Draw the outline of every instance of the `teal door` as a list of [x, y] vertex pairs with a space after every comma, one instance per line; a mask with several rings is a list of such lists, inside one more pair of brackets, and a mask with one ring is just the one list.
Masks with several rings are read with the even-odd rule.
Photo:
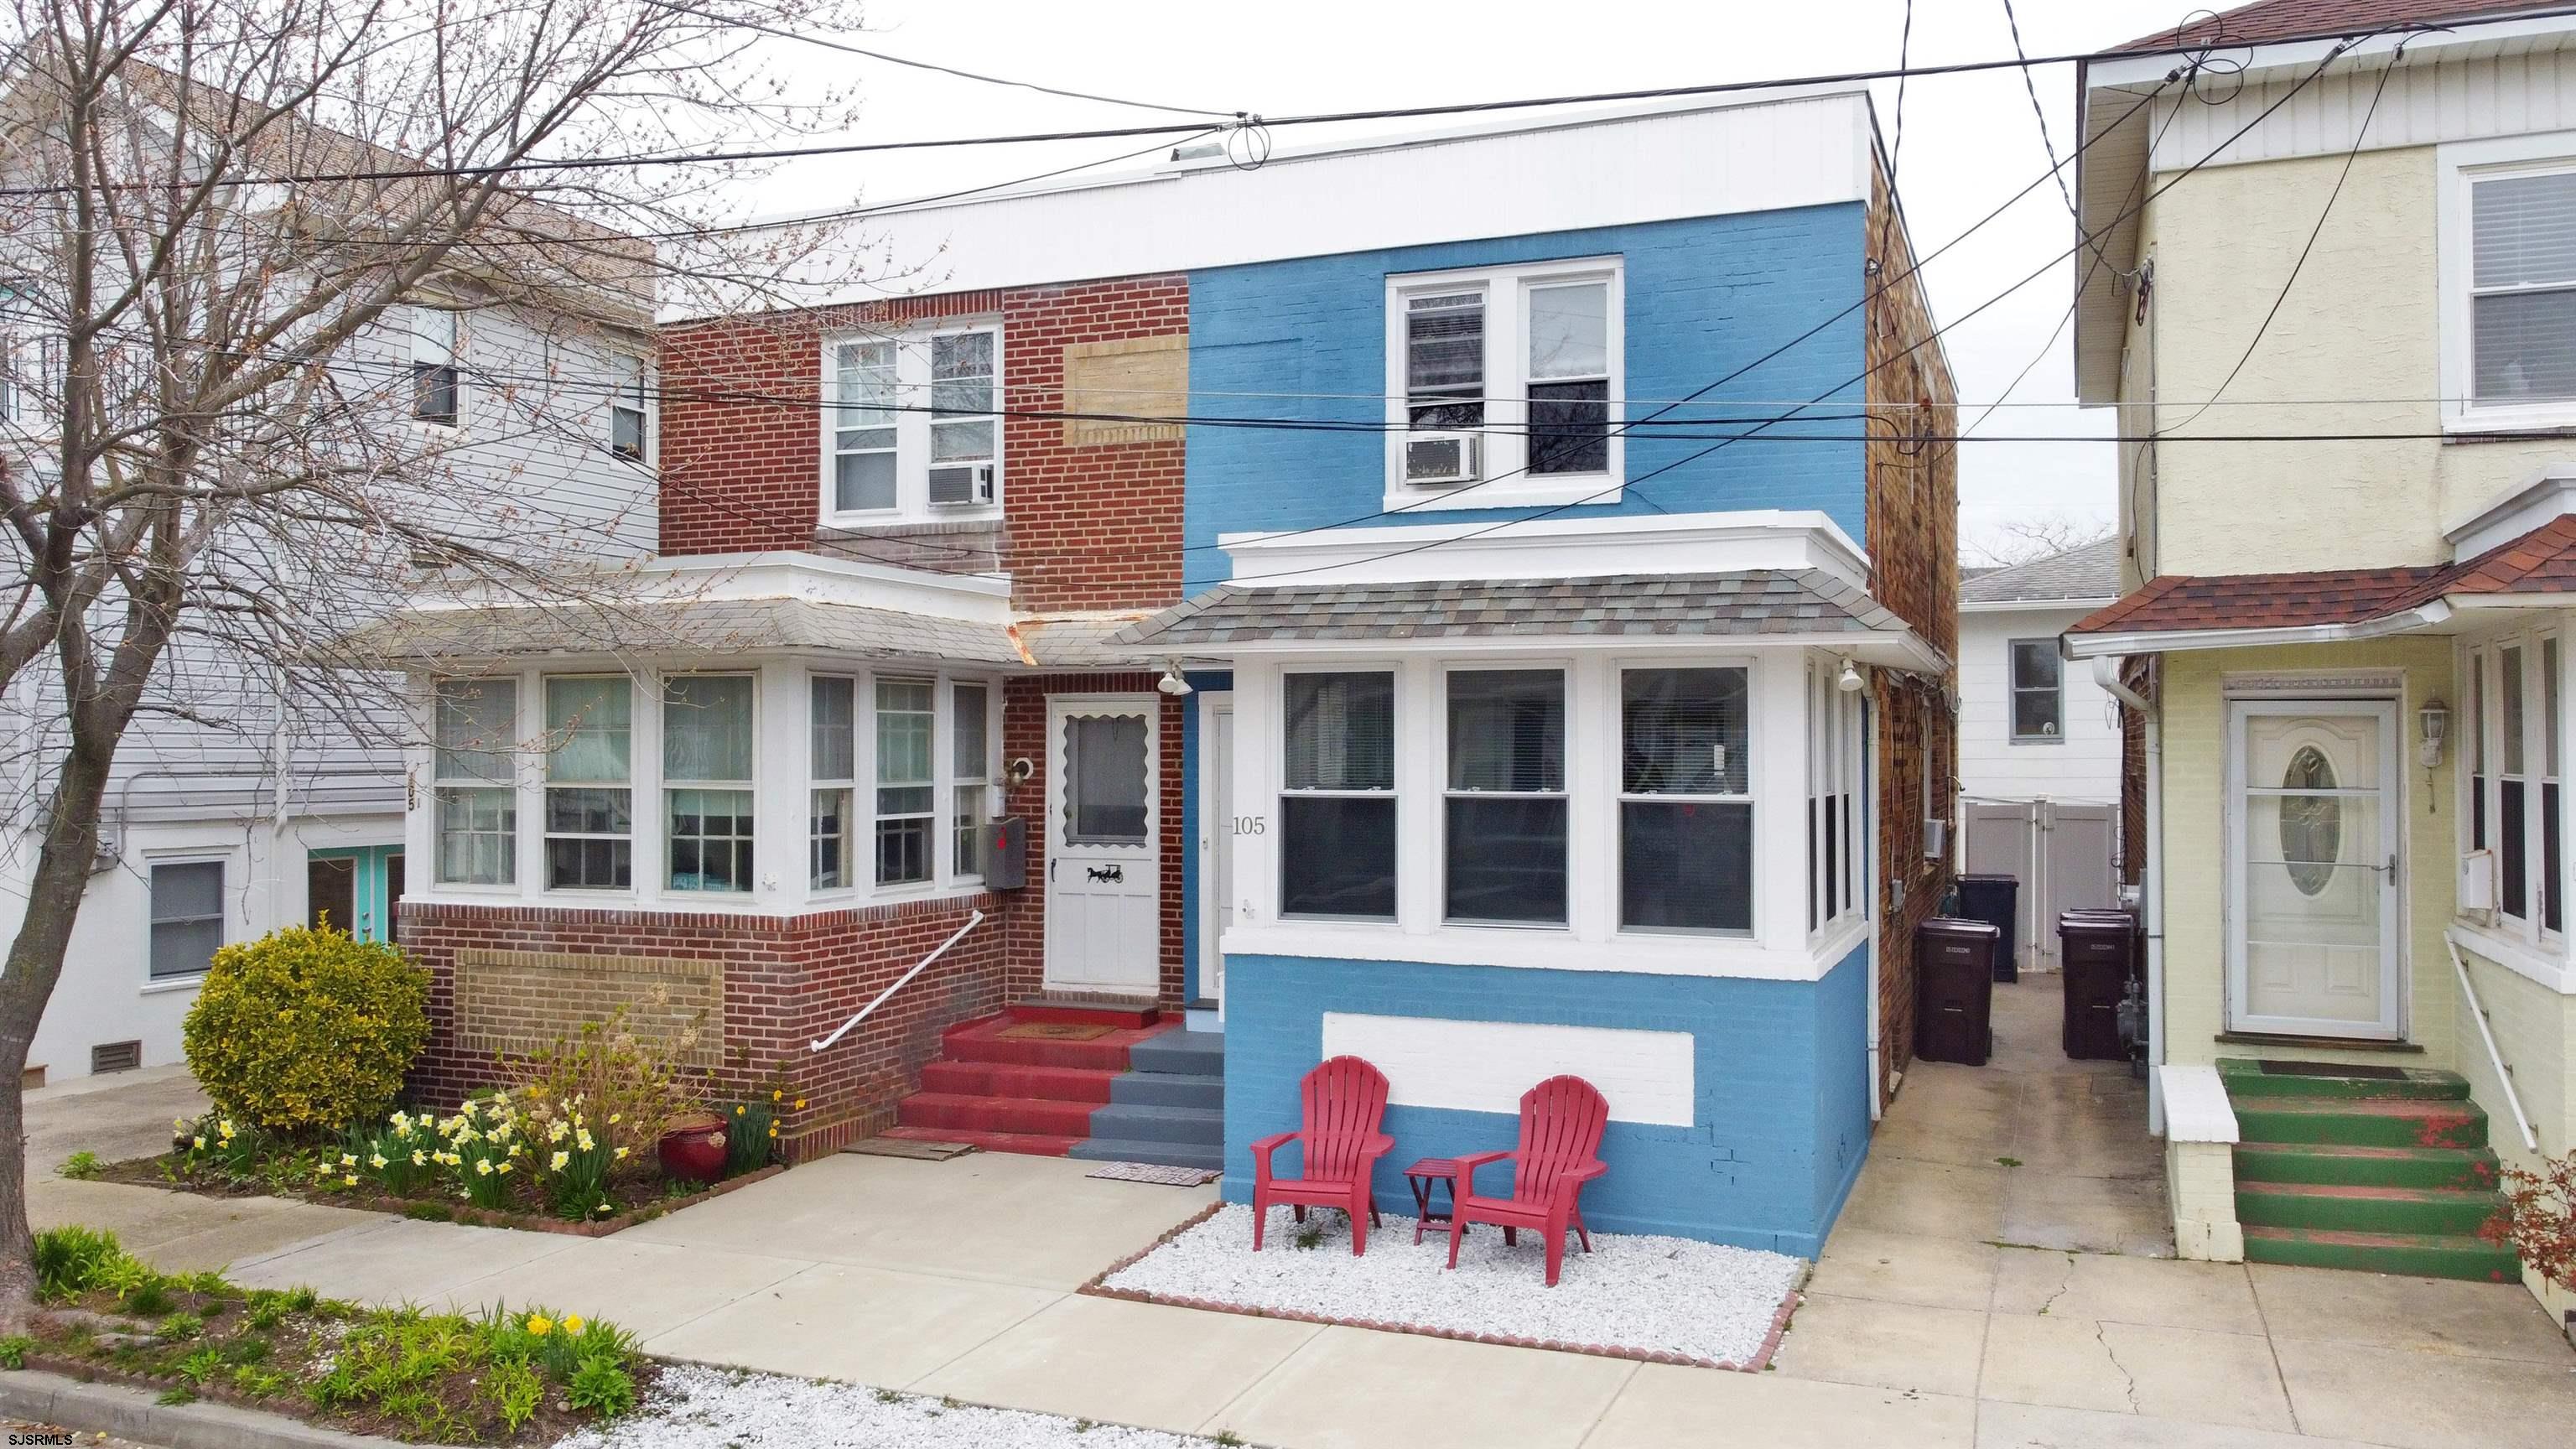
[[308, 850], [308, 925], [318, 929], [326, 923], [363, 941], [394, 940], [399, 901], [404, 889], [404, 854], [399, 845]]

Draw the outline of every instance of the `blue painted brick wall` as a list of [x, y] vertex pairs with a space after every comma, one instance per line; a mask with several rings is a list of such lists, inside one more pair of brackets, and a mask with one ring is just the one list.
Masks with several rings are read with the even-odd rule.
[[[1235, 955], [1226, 962], [1226, 1199], [1250, 1200], [1250, 1141], [1299, 1125], [1299, 1078], [1321, 1059], [1321, 1019], [1325, 1011], [1691, 1032], [1695, 1037], [1696, 1122], [1687, 1128], [1612, 1121], [1602, 1151], [1611, 1170], [1584, 1192], [1585, 1218], [1599, 1230], [1662, 1233], [1814, 1257], [1859, 1166], [1869, 1136], [1863, 1057], [1866, 969], [1862, 947], [1817, 983]], [[1398, 1106], [1385, 1119], [1398, 1148], [1381, 1162], [1373, 1190], [1382, 1209], [1412, 1214], [1401, 1168], [1420, 1157], [1512, 1148], [1517, 1133], [1514, 1115]], [[1503, 1190], [1508, 1170], [1498, 1169], [1487, 1190]]]
[[[1561, 258], [1616, 255], [1625, 259], [1626, 395], [1638, 399], [1680, 399], [1744, 367], [1689, 417], [1759, 419], [1837, 388], [1833, 401], [1857, 400], [1863, 359], [1863, 208], [1846, 204], [1310, 258], [1193, 272], [1190, 279], [1192, 411], [1209, 416], [1384, 421], [1385, 279], [1391, 274]], [[1380, 432], [1193, 428], [1186, 460], [1185, 581], [1192, 590], [1227, 576], [1228, 559], [1213, 543], [1220, 532], [1314, 527], [1358, 519], [1382, 510], [1386, 472]], [[1856, 539], [1865, 537], [1863, 453], [1857, 420], [1834, 416], [1778, 429], [1829, 435], [1837, 441], [1742, 441], [1629, 489], [1621, 503], [1572, 509], [1565, 516], [1768, 508], [1821, 508]], [[1629, 437], [1625, 471], [1631, 479], [1707, 446], [1707, 440]], [[1508, 519], [1517, 510], [1443, 510], [1370, 523]], [[1764, 355], [1820, 327], [1769, 361]]]

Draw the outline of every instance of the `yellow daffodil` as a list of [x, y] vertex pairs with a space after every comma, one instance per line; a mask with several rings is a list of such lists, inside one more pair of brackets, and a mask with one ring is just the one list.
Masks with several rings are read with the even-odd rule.
[[800, 1097], [793, 1103], [793, 1109], [800, 1111], [805, 1109], [806, 1105], [806, 1098]]
[[340, 1160], [343, 1167], [355, 1167], [359, 1161], [353, 1154], [343, 1153]]
[[586, 1152], [592, 1151], [596, 1144], [596, 1140], [586, 1128], [576, 1133], [576, 1144], [579, 1150]]
[[559, 1150], [552, 1155], [550, 1170], [560, 1172], [568, 1165], [570, 1158], [570, 1153]]
[[494, 1164], [487, 1158], [478, 1158], [476, 1165], [477, 1174], [481, 1176], [488, 1176], [492, 1174]]
[[525, 1322], [525, 1330], [533, 1336], [542, 1337], [551, 1332], [554, 1326], [552, 1322], [543, 1316], [531, 1315]]
[[584, 1321], [578, 1314], [568, 1314], [562, 1321], [561, 1325], [565, 1333], [577, 1335], [583, 1331]]
[[623, 1161], [629, 1154], [629, 1148], [622, 1146], [618, 1146], [614, 1152], [614, 1160]]
[[736, 1116], [740, 1116], [744, 1115], [747, 1109], [742, 1105], [737, 1105], [734, 1111]]
[[778, 1129], [774, 1124], [768, 1128], [767, 1135], [769, 1138], [774, 1139], [779, 1135]]
[[379, 1152], [371, 1154], [370, 1165], [375, 1169], [380, 1171], [389, 1165], [388, 1160]]
[[783, 1101], [784, 1097], [783, 1089], [774, 1089], [772, 1095], [773, 1102]]
[[513, 1164], [506, 1161], [499, 1166], [498, 1171], [501, 1175], [506, 1175], [513, 1170]]
[[509, 1092], [505, 1089], [499, 1089], [493, 1095], [493, 1101], [497, 1104], [506, 1103], [509, 1099]]
[[226, 1119], [219, 1122], [218, 1127], [218, 1132], [221, 1137], [228, 1141], [237, 1134], [232, 1120]]
[[425, 1166], [425, 1155], [423, 1151], [415, 1148], [410, 1155], [411, 1164], [416, 1168]]
[[622, 1114], [612, 1113], [607, 1120], [609, 1125], [613, 1126], [619, 1124], [621, 1120]]
[[193, 1138], [193, 1145], [195, 1149], [201, 1150], [206, 1147], [206, 1140], [204, 1136], [199, 1135]]
[[359, 1181], [358, 1177], [354, 1174], [346, 1174], [343, 1179], [343, 1185], [349, 1187], [354, 1187], [358, 1185]]

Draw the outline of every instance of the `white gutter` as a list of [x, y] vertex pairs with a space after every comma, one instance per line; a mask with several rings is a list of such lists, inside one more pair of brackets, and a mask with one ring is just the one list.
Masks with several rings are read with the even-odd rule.
[[2161, 1068], [2166, 1062], [2167, 1013], [2165, 1002], [2165, 957], [2163, 875], [2161, 722], [2159, 713], [2151, 708], [2144, 711], [2144, 860], [2141, 868], [2140, 893], [2145, 932], [2149, 1050], [2149, 1128], [2152, 1135], [2164, 1133], [2165, 1123]]
[[2236, 629], [2154, 630], [2061, 635], [2061, 654], [2068, 660], [2135, 654], [2281, 645], [2349, 642], [2374, 639], [2440, 626], [2449, 620], [2454, 609], [2448, 600], [2436, 600], [2411, 609], [2355, 623]]
[[2120, 666], [2124, 661], [2123, 657], [2106, 655], [2093, 658], [2093, 675], [2097, 686], [2143, 714], [2151, 713], [2151, 707], [2144, 697], [2129, 687], [2120, 677]]

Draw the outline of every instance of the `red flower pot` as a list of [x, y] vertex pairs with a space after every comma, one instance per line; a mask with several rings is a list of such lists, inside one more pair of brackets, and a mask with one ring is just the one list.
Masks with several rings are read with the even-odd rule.
[[657, 1157], [666, 1176], [681, 1180], [711, 1184], [722, 1178], [727, 1160], [727, 1132], [723, 1120], [708, 1114], [674, 1120], [657, 1143]]

